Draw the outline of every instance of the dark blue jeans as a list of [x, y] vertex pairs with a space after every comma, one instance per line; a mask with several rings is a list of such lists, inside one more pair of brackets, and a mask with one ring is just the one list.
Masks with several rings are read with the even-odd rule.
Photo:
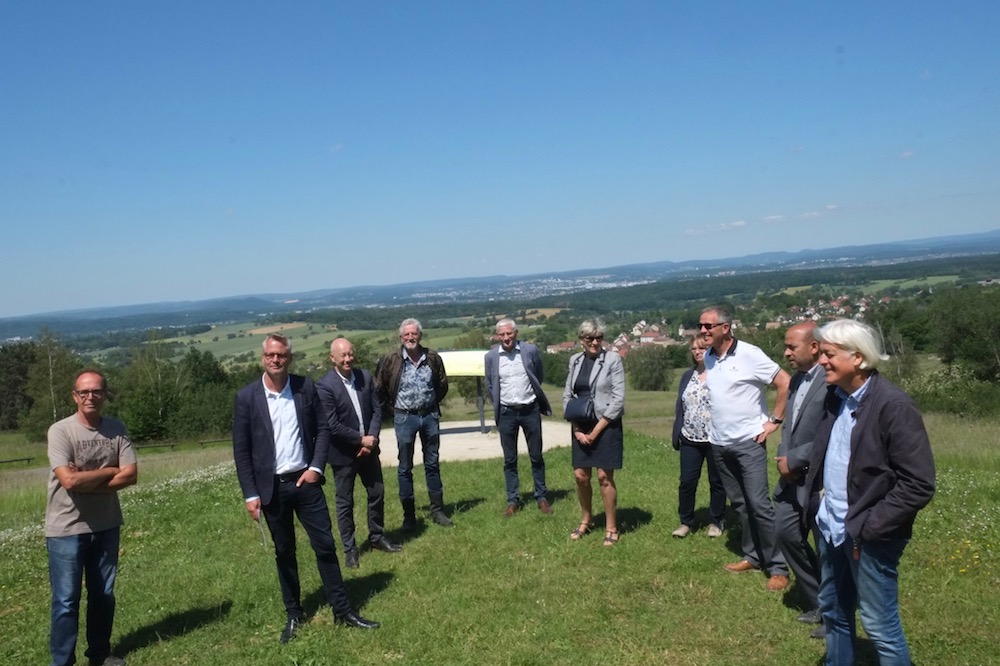
[[711, 449], [711, 444], [707, 442], [694, 442], [682, 436], [680, 450], [680, 474], [678, 492], [678, 512], [681, 523], [691, 528], [695, 527], [695, 515], [696, 495], [703, 464], [707, 463], [710, 498], [709, 509], [712, 523], [724, 529], [724, 517], [726, 502], [726, 492]]
[[879, 542], [867, 542], [859, 545], [856, 560], [854, 550], [855, 543], [848, 534], [845, 543], [835, 547], [822, 536], [818, 539], [821, 573], [819, 603], [826, 631], [826, 666], [852, 666], [855, 661], [855, 608], [860, 612], [862, 626], [878, 652], [880, 666], [909, 666], [911, 662], [909, 650], [900, 619], [898, 597], [898, 563], [908, 540], [900, 538]]
[[111, 653], [110, 644], [115, 607], [114, 586], [117, 571], [120, 534], [120, 528], [116, 527], [102, 532], [70, 536], [46, 538], [51, 589], [51, 616], [50, 649], [53, 666], [68, 666], [75, 663], [75, 656], [83, 581], [85, 577], [88, 597], [86, 621], [87, 650], [85, 654], [93, 661], [101, 662]]
[[301, 487], [296, 487], [295, 481], [281, 482], [276, 478], [275, 494], [270, 503], [262, 507], [262, 512], [270, 530], [275, 548], [275, 556], [282, 596], [288, 617], [302, 617], [304, 613], [300, 598], [300, 582], [297, 562], [295, 533], [293, 516], [297, 516], [302, 526], [306, 531], [316, 558], [317, 566], [327, 600], [336, 616], [352, 611], [337, 559], [330, 515], [322, 487], [318, 484], [303, 483]]
[[419, 432], [421, 442], [426, 483], [428, 492], [434, 494], [443, 494], [443, 489], [439, 466], [439, 453], [440, 439], [439, 414], [433, 412], [423, 416], [397, 412], [394, 415], [394, 425], [398, 449], [398, 466], [397, 470], [400, 500], [414, 499], [413, 471], [413, 460], [416, 437]]
[[529, 456], [534, 486], [534, 499], [537, 503], [546, 498], [545, 465], [542, 452], [542, 429], [541, 416], [537, 401], [530, 406], [520, 409], [500, 406], [497, 424], [504, 460], [504, 476], [508, 503], [520, 504], [517, 450], [518, 428], [523, 429]]

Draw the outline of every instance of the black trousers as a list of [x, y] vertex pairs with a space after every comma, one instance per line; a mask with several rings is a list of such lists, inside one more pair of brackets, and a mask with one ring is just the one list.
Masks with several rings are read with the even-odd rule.
[[335, 502], [337, 523], [345, 552], [356, 549], [355, 535], [354, 502], [355, 479], [359, 476], [367, 493], [367, 513], [369, 540], [374, 543], [382, 539], [384, 534], [384, 497], [385, 493], [383, 476], [378, 455], [374, 452], [368, 455], [356, 458], [347, 466], [333, 466], [333, 474], [335, 485]]
[[300, 487], [296, 487], [295, 481], [282, 482], [275, 477], [275, 495], [270, 503], [261, 508], [271, 533], [275, 549], [275, 556], [282, 596], [288, 617], [301, 617], [304, 613], [301, 603], [301, 594], [296, 551], [296, 543], [293, 516], [297, 516], [301, 525], [306, 531], [315, 554], [318, 569], [327, 600], [336, 615], [342, 615], [352, 610], [337, 558], [330, 517], [322, 485], [305, 483]]

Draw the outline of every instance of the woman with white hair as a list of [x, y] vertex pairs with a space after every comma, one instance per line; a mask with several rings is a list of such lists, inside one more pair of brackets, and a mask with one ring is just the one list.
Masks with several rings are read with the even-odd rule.
[[900, 618], [898, 596], [898, 562], [910, 538], [916, 513], [929, 502], [934, 493], [935, 469], [928, 436], [914, 400], [879, 374], [876, 368], [885, 359], [879, 334], [871, 327], [853, 320], [837, 320], [820, 327], [815, 336], [820, 345], [820, 360], [831, 388], [815, 442], [806, 485], [813, 493], [811, 505], [818, 529], [821, 576], [819, 603], [826, 633], [826, 665], [852, 665], [855, 658], [855, 609], [859, 610], [863, 629], [877, 649], [880, 665], [910, 665], [910, 654]]

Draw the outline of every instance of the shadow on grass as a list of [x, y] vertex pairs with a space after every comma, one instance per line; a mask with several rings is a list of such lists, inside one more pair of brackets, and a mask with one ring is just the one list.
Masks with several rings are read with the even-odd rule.
[[123, 656], [162, 641], [184, 635], [205, 626], [223, 620], [229, 613], [232, 607], [232, 601], [227, 600], [217, 606], [197, 608], [171, 614], [151, 625], [141, 628], [126, 635], [118, 643], [118, 652]]
[[[376, 572], [374, 573], [345, 580], [349, 596], [354, 610], [359, 611], [366, 605], [367, 601], [388, 588], [394, 577], [390, 572]], [[303, 601], [303, 609], [308, 619], [312, 617], [328, 602], [321, 586], [308, 595]]]
[[631, 533], [637, 531], [643, 526], [649, 524], [652, 520], [652, 514], [646, 510], [633, 507], [619, 507], [617, 513], [617, 521], [620, 534]]

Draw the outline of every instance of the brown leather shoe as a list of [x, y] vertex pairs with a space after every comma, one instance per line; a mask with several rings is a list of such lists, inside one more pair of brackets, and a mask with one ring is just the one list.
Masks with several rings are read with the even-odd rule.
[[735, 563], [724, 564], [724, 569], [732, 573], [741, 573], [758, 570], [757, 568], [745, 559]]
[[554, 512], [548, 500], [543, 499], [538, 502], [538, 507], [541, 512], [545, 514], [550, 514]]
[[767, 583], [767, 589], [770, 591], [776, 592], [785, 590], [789, 585], [789, 577], [786, 575], [771, 575]]
[[503, 513], [504, 517], [511, 517], [520, 510], [520, 505], [516, 503], [509, 503]]

